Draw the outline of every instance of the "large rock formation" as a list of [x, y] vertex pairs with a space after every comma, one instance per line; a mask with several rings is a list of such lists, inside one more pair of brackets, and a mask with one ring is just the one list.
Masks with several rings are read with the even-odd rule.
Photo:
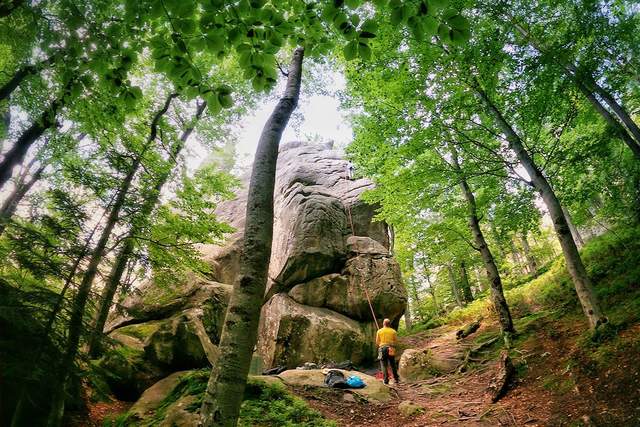
[[[294, 142], [282, 146], [279, 155], [274, 202], [274, 234], [268, 288], [262, 312], [257, 350], [266, 367], [280, 365], [294, 367], [304, 362], [340, 362], [348, 359], [359, 365], [375, 358], [373, 312], [378, 320], [387, 317], [397, 322], [406, 307], [406, 296], [398, 264], [389, 253], [388, 229], [386, 223], [374, 221], [375, 207], [364, 203], [359, 196], [373, 184], [365, 179], [349, 179], [348, 162], [328, 145], [312, 145]], [[213, 272], [209, 280], [194, 279], [169, 289], [147, 284], [122, 304], [123, 312], [111, 317], [108, 326], [112, 338], [143, 353], [146, 361], [165, 373], [204, 366], [215, 360], [222, 322], [232, 285], [238, 273], [246, 204], [246, 191], [242, 190], [236, 199], [220, 204], [216, 214], [237, 229], [222, 246], [207, 246], [202, 248], [203, 257], [212, 267]]]

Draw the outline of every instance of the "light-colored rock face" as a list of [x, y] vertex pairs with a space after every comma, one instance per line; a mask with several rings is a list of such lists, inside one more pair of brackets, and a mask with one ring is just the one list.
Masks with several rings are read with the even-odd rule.
[[[368, 295], [379, 323], [383, 318], [399, 319], [406, 305], [406, 292], [402, 284], [399, 266], [389, 253], [388, 227], [385, 223], [373, 221], [376, 209], [359, 198], [365, 190], [372, 188], [372, 183], [365, 179], [349, 179], [349, 163], [328, 145], [313, 145], [294, 142], [282, 145], [279, 156], [274, 197], [274, 226], [267, 299], [262, 311], [257, 351], [266, 368], [279, 365], [294, 367], [307, 362], [341, 362], [349, 360], [356, 364], [371, 362], [375, 359], [374, 322], [367, 298]], [[204, 245], [201, 249], [204, 260], [212, 265], [211, 281], [196, 279], [170, 289], [159, 288], [150, 283], [142, 287], [139, 294], [128, 298], [124, 303], [124, 312], [111, 317], [107, 328], [113, 338], [127, 336], [119, 342], [143, 350], [147, 361], [166, 370], [174, 370], [206, 366], [217, 358], [217, 346], [226, 308], [233, 284], [241, 269], [240, 260], [246, 205], [246, 190], [240, 190], [236, 199], [221, 203], [216, 211], [219, 218], [237, 229], [222, 246]], [[138, 328], [138, 333], [127, 333], [127, 329]]]
[[351, 360], [357, 364], [366, 360], [373, 351], [373, 344], [370, 338], [372, 329], [368, 326], [328, 309], [298, 304], [286, 294], [276, 294], [263, 308], [260, 325], [260, 331], [257, 348], [266, 366], [279, 365], [290, 367], [301, 366], [304, 362], [313, 361], [318, 363], [337, 362]]
[[[328, 144], [317, 145], [292, 142], [280, 146], [274, 196], [274, 228], [267, 297], [272, 299], [263, 307], [259, 338], [258, 352], [266, 366], [285, 365], [292, 368], [296, 363], [351, 360], [356, 363], [371, 361], [375, 356], [373, 341], [374, 324], [367, 293], [379, 322], [384, 318], [399, 319], [406, 305], [406, 292], [402, 283], [398, 264], [389, 254], [388, 228], [385, 223], [373, 221], [376, 208], [360, 200], [361, 193], [373, 187], [369, 179], [351, 179], [348, 161]], [[215, 280], [232, 283], [239, 270], [240, 240], [244, 220], [239, 218], [246, 202], [246, 192], [235, 200], [223, 203], [216, 213], [238, 229], [227, 246], [222, 248], [205, 248], [203, 252], [216, 271]]]

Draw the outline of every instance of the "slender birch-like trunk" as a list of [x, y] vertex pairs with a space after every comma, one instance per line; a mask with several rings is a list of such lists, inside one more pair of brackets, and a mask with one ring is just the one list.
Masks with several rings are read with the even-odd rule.
[[472, 84], [472, 88], [484, 106], [487, 114], [493, 118], [506, 137], [510, 147], [516, 154], [519, 160], [531, 178], [532, 184], [540, 194], [549, 212], [559, 241], [561, 245], [567, 268], [571, 276], [583, 310], [589, 322], [590, 328], [593, 330], [607, 321], [586, 271], [571, 232], [561, 204], [549, 182], [525, 148], [523, 141], [484, 91], [477, 80]]
[[453, 166], [458, 176], [460, 186], [468, 206], [468, 223], [478, 249], [484, 262], [491, 289], [491, 298], [495, 309], [497, 313], [503, 336], [507, 345], [509, 345], [510, 339], [510, 334], [515, 332], [512, 319], [508, 305], [505, 299], [500, 275], [494, 259], [481, 229], [479, 219], [475, 197], [467, 181], [461, 168], [456, 148], [451, 145], [451, 153], [453, 162]]
[[470, 284], [468, 277], [466, 266], [464, 261], [461, 261], [460, 263], [461, 285], [463, 296], [466, 303], [470, 303], [474, 300]]
[[201, 423], [203, 427], [222, 426], [236, 426], [252, 355], [256, 343], [260, 314], [265, 292], [268, 268], [270, 259], [273, 229], [273, 199], [279, 144], [290, 117], [297, 105], [300, 91], [302, 64], [304, 53], [303, 48], [297, 48], [294, 52], [288, 75], [288, 79], [285, 92], [267, 121], [260, 137], [254, 161], [248, 196], [243, 247], [240, 259], [240, 269], [228, 307], [219, 347], [220, 357], [212, 369], [201, 407]]

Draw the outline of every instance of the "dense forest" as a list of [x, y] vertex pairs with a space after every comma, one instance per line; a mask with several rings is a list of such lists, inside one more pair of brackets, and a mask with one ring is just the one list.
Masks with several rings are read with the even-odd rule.
[[[0, 0], [0, 426], [250, 425], [639, 425], [640, 229], [640, 7], [633, 0], [467, 0], [128, 0], [120, 3], [107, 0]], [[285, 387], [257, 379], [254, 366], [264, 344], [265, 313], [289, 297], [306, 306], [331, 307], [362, 322], [357, 332], [372, 342], [374, 329], [387, 316], [400, 331], [400, 385], [374, 413], [364, 396], [352, 401], [337, 395], [318, 397], [300, 385]], [[305, 145], [319, 147], [325, 142], [303, 141], [282, 167], [299, 168], [289, 184], [306, 186], [300, 204], [314, 197], [319, 184], [341, 186], [341, 199], [295, 217], [290, 224], [331, 213], [320, 228], [300, 228], [309, 242], [305, 257], [291, 254], [275, 274], [273, 265], [286, 250], [281, 231], [288, 192], [280, 183], [285, 128], [298, 124], [297, 104], [319, 93], [339, 99], [344, 117], [353, 130], [352, 143], [333, 151], [351, 162], [346, 166], [320, 158], [304, 164]], [[203, 323], [213, 347], [199, 363], [177, 363], [124, 387], [120, 377], [151, 371], [146, 358], [162, 358], [147, 330], [121, 338], [137, 322], [131, 302], [145, 292], [158, 293], [143, 322], [160, 322], [186, 285], [193, 295], [218, 281], [213, 326]], [[266, 103], [273, 109], [256, 141], [252, 166], [238, 164], [238, 133], [255, 110]], [[150, 419], [133, 417], [143, 391], [160, 379], [194, 367], [163, 394]], [[380, 285], [372, 275], [381, 259], [401, 272], [402, 292], [368, 295]], [[361, 351], [360, 372], [377, 368], [373, 347], [348, 339], [334, 352], [353, 361]], [[339, 275], [356, 278], [346, 294], [364, 307], [359, 314], [331, 300]], [[490, 403], [465, 410], [484, 390], [494, 363], [505, 375]], [[295, 286], [325, 279], [322, 304], [315, 305]], [[189, 321], [162, 333], [177, 338], [177, 347], [189, 347]], [[188, 396], [189, 419], [172, 419], [167, 408]], [[239, 231], [233, 259], [206, 257], [207, 248], [229, 248]], [[276, 337], [290, 354], [312, 344]], [[543, 400], [554, 404], [534, 416], [520, 408]], [[310, 170], [325, 163], [326, 181], [313, 181]], [[359, 202], [374, 207], [375, 221], [364, 220]], [[327, 73], [345, 80], [344, 87], [331, 87]], [[437, 408], [455, 408], [457, 413], [441, 420]], [[513, 414], [495, 404], [503, 396], [511, 403]], [[332, 233], [340, 241], [328, 249], [322, 239]], [[223, 214], [231, 202], [242, 204], [239, 213]], [[439, 357], [456, 362], [450, 370], [436, 364]], [[352, 192], [364, 182], [373, 184], [361, 195]], [[141, 343], [136, 353], [128, 347], [132, 336]]]

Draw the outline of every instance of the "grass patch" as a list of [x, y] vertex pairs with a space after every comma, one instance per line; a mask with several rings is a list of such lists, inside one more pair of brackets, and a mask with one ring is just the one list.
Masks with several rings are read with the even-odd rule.
[[[581, 251], [581, 256], [603, 306], [611, 321], [616, 325], [626, 326], [640, 321], [640, 226], [616, 229], [590, 240]], [[559, 313], [580, 312], [580, 306], [575, 292], [573, 283], [565, 266], [564, 259], [560, 257], [545, 267], [547, 271], [526, 282], [517, 281], [509, 284], [510, 289], [505, 290], [505, 295], [514, 319], [526, 318], [542, 311], [558, 311]], [[467, 323], [479, 317], [487, 317], [496, 318], [488, 297], [474, 301], [463, 308], [455, 309], [443, 317], [430, 320], [426, 325], [416, 325], [411, 332], [427, 329], [434, 325]]]

